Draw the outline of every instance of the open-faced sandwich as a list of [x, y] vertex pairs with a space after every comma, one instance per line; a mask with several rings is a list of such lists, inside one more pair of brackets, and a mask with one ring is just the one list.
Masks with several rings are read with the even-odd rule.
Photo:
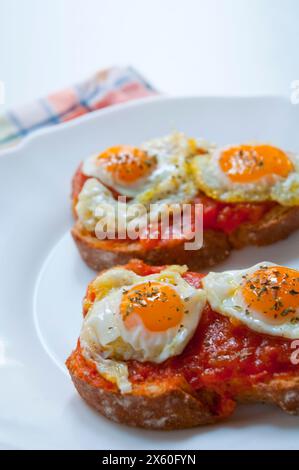
[[263, 402], [276, 404], [288, 413], [299, 414], [299, 355], [297, 350], [299, 334], [299, 271], [265, 262], [247, 269], [202, 275], [188, 271], [184, 266], [151, 267], [137, 259], [124, 266], [119, 266], [103, 272], [89, 285], [83, 305], [84, 321], [77, 347], [67, 360], [67, 366], [78, 392], [90, 405], [114, 421], [147, 428], [164, 429], [176, 429], [216, 422], [231, 415], [238, 402]]
[[[284, 238], [299, 227], [299, 156], [285, 152], [270, 145], [243, 145], [220, 148], [187, 137], [183, 134], [177, 133], [172, 135], [145, 143], [139, 148], [124, 146], [112, 147], [97, 155], [93, 155], [81, 164], [74, 177], [72, 194], [74, 215], [76, 220], [72, 234], [84, 261], [93, 269], [99, 270], [126, 263], [133, 257], [141, 259], [150, 264], [187, 264], [190, 269], [196, 270], [213, 265], [227, 257], [231, 249], [253, 244], [266, 245]], [[158, 224], [149, 231], [148, 227], [133, 240], [117, 233], [115, 239], [103, 239], [96, 230], [98, 223], [109, 214], [113, 206], [123, 214], [125, 223], [130, 223], [139, 216], [129, 214], [117, 200], [117, 196], [126, 196], [129, 209], [133, 204], [142, 205], [148, 213], [154, 203], [163, 209], [173, 203], [181, 205], [201, 203], [203, 207], [203, 247], [196, 250], [186, 250], [184, 237], [165, 236]]]

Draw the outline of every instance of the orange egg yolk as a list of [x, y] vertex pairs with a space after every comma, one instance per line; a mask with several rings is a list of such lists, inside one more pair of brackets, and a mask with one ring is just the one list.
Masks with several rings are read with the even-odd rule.
[[281, 150], [275, 147], [268, 145], [241, 145], [236, 147], [232, 147], [222, 152], [220, 156], [219, 163], [222, 170], [229, 178], [232, 181], [238, 183], [248, 183], [256, 181], [263, 177], [271, 175], [277, 175], [281, 177], [287, 177], [289, 173], [293, 170], [293, 165], [286, 154]]
[[147, 282], [131, 288], [123, 294], [120, 310], [124, 323], [128, 329], [132, 328], [142, 321], [144, 325], [149, 331], [156, 332], [165, 331], [180, 324], [184, 313], [184, 304], [177, 292], [171, 286], [162, 284], [158, 282]]
[[103, 166], [112, 176], [115, 181], [121, 184], [128, 185], [135, 183], [135, 182], [148, 176], [152, 172], [156, 165], [157, 161], [156, 157], [148, 155], [145, 151], [131, 146], [116, 146], [108, 149], [97, 157], [97, 164]]
[[244, 276], [244, 281], [242, 287], [242, 293], [247, 305], [246, 313], [250, 313], [250, 311], [255, 311], [267, 320], [275, 324], [282, 324], [288, 322], [295, 323], [299, 322], [299, 313], [296, 312], [299, 308], [299, 272], [293, 269], [277, 266], [272, 267], [262, 267], [252, 274]]

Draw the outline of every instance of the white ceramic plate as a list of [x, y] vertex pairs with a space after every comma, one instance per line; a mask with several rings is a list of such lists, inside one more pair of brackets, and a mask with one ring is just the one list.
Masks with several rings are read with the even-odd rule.
[[[81, 323], [81, 301], [88, 283], [94, 275], [81, 261], [69, 235], [72, 222], [70, 210], [70, 180], [79, 162], [90, 153], [116, 143], [139, 143], [147, 139], [165, 134], [176, 129], [223, 144], [251, 140], [269, 141], [284, 148], [299, 152], [299, 108], [280, 98], [166, 98], [147, 100], [98, 112], [74, 122], [41, 132], [14, 150], [7, 151], [0, 156], [0, 208], [1, 212], [0, 267], [0, 448], [133, 449], [237, 449], [242, 448], [293, 449], [299, 446], [299, 418], [286, 415], [275, 407], [259, 406], [241, 406], [231, 419], [218, 425], [177, 432], [154, 432], [131, 428], [109, 422], [87, 406], [77, 395], [64, 366], [64, 361], [76, 343]], [[263, 249], [251, 248], [236, 252], [218, 269], [247, 266], [265, 259], [299, 268], [298, 240], [299, 232], [287, 240]]]

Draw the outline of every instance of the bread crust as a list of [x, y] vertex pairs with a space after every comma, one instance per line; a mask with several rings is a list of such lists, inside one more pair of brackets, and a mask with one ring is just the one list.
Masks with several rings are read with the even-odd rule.
[[288, 237], [293, 232], [299, 228], [299, 206], [289, 207], [277, 205], [268, 212], [265, 215], [261, 221], [255, 224], [250, 224], [244, 223], [231, 234], [229, 236], [229, 241], [232, 248], [242, 248], [249, 245], [255, 245], [259, 246], [268, 245]]
[[102, 241], [85, 231], [78, 220], [71, 231], [72, 235], [82, 258], [89, 267], [97, 271], [110, 268], [116, 265], [120, 265], [127, 264], [131, 258], [137, 258], [142, 260], [151, 265], [170, 265], [174, 264], [187, 265], [191, 270], [198, 271], [203, 268], [212, 266], [222, 261], [227, 258], [230, 252], [229, 242], [226, 235], [222, 232], [218, 232], [211, 230], [204, 231], [203, 247], [199, 250], [184, 250], [184, 243], [179, 243], [169, 246], [163, 245], [151, 250], [144, 250], [140, 243], [136, 242], [124, 242], [114, 243], [112, 248], [109, 241]]
[[96, 387], [76, 376], [70, 368], [71, 378], [79, 394], [88, 404], [110, 420], [131, 426], [151, 429], [168, 430], [181, 429], [216, 423], [228, 417], [233, 412], [236, 403], [264, 403], [276, 405], [289, 414], [299, 415], [299, 377], [291, 377], [275, 378], [266, 383], [255, 384], [249, 390], [244, 390], [233, 400], [227, 401], [227, 409], [218, 414], [217, 408], [211, 407], [211, 403], [217, 402], [221, 403], [222, 397], [214, 392], [207, 390], [202, 390], [196, 393], [183, 381], [176, 380], [143, 385], [136, 389], [130, 394], [123, 395], [118, 391], [107, 390], [103, 387]]
[[147, 250], [138, 242], [119, 242], [101, 241], [84, 229], [81, 223], [77, 220], [72, 230], [72, 235], [82, 258], [89, 267], [97, 271], [110, 268], [117, 264], [125, 264], [132, 258], [138, 258], [151, 265], [187, 264], [190, 270], [198, 271], [216, 265], [228, 257], [232, 249], [239, 249], [249, 245], [255, 245], [260, 246], [267, 245], [286, 238], [293, 232], [299, 228], [299, 206], [293, 207], [274, 206], [258, 224], [243, 224], [228, 236], [224, 232], [213, 230], [205, 230], [203, 244], [200, 250], [184, 251], [184, 243], [178, 243], [174, 245], [161, 245], [151, 250]]
[[293, 415], [299, 415], [299, 376], [284, 376], [273, 378], [269, 383], [260, 383], [253, 385], [251, 390], [245, 392], [238, 398], [239, 402], [246, 403], [254, 403], [258, 402], [278, 405], [283, 411]]
[[[211, 391], [203, 390], [197, 393], [191, 390], [187, 383], [183, 384], [178, 381], [169, 380], [164, 383], [143, 385], [140, 389], [131, 394], [122, 395], [121, 392], [108, 390], [102, 387], [96, 387], [78, 377], [70, 370], [72, 380], [79, 394], [88, 404], [110, 420], [131, 426], [151, 429], [168, 430], [181, 429], [216, 423], [228, 417], [233, 412], [235, 405], [234, 400], [229, 401], [227, 410], [221, 413], [217, 413], [216, 409], [211, 408], [211, 402], [220, 401], [222, 397]], [[267, 383], [254, 384], [250, 389], [242, 391], [235, 399], [237, 403], [264, 403], [276, 405], [289, 414], [299, 415], [299, 377], [285, 377], [283, 378], [275, 378]]]
[[94, 386], [77, 377], [71, 373], [72, 380], [81, 397], [91, 406], [107, 418], [115, 422], [131, 426], [149, 429], [166, 430], [184, 429], [201, 425], [211, 424], [220, 420], [221, 416], [217, 415], [210, 410], [202, 396], [197, 396], [179, 386], [179, 384], [170, 382], [155, 384], [148, 384], [140, 390], [130, 394], [123, 395], [117, 391], [106, 390], [105, 388]]

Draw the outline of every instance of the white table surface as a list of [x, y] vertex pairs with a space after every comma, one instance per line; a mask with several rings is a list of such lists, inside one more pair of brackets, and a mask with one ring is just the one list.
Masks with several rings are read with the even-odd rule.
[[85, 78], [97, 70], [114, 64], [134, 66], [160, 90], [172, 94], [249, 94], [254, 93], [289, 94], [292, 80], [299, 80], [299, 0], [294, 0], [0, 0], [0, 80], [4, 82], [6, 91], [5, 103], [0, 109], [22, 103]]

